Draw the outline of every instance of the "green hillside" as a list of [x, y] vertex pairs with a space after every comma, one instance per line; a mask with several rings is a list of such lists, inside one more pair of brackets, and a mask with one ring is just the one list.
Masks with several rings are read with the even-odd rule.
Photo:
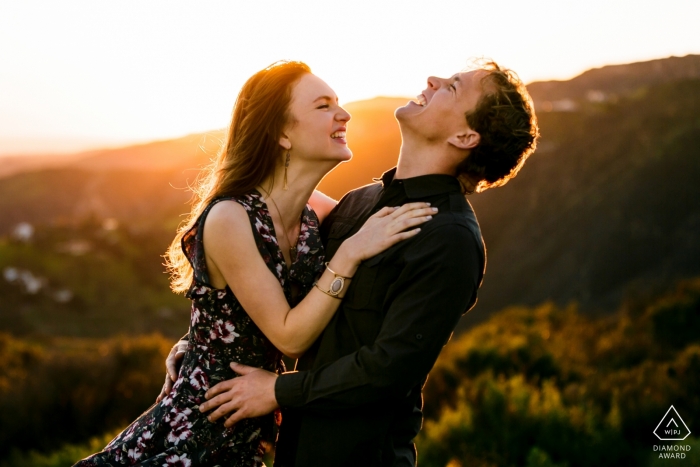
[[700, 78], [652, 86], [613, 103], [580, 101], [577, 112], [540, 112], [542, 136], [540, 147], [518, 177], [502, 188], [486, 192], [471, 199], [479, 218], [489, 255], [486, 278], [479, 298], [481, 310], [491, 311], [517, 303], [532, 305], [551, 298], [561, 305], [575, 300], [586, 309], [611, 309], [626, 295], [646, 293], [656, 287], [664, 287], [681, 278], [700, 273], [700, 183], [700, 82]]

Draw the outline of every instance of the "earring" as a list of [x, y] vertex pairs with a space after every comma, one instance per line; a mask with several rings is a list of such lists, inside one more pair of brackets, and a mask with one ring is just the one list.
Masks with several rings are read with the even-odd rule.
[[284, 190], [288, 190], [287, 174], [290, 161], [290, 152], [289, 149], [286, 155], [286, 159], [284, 171], [284, 187], [283, 185]]

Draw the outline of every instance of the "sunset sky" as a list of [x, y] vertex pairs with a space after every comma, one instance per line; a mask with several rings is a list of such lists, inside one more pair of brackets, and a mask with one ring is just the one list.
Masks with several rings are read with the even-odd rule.
[[464, 67], [469, 57], [490, 57], [517, 71], [526, 82], [547, 79], [568, 79], [592, 67], [700, 52], [700, 34], [697, 29], [700, 1], [668, 0], [662, 3], [639, 0], [537, 1], [363, 1], [341, 2], [319, 1], [121, 1], [117, 2], [65, 0], [58, 2], [23, 0], [0, 0], [0, 154], [65, 152], [173, 137], [227, 126], [234, 98], [247, 76], [279, 59], [303, 60], [347, 102], [381, 95], [414, 96], [424, 88], [427, 75], [449, 76]]

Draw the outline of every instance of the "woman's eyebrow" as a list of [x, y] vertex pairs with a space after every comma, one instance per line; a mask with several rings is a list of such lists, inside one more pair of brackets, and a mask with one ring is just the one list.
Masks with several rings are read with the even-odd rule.
[[333, 97], [327, 96], [321, 96], [319, 97], [313, 101], [314, 103], [320, 100], [325, 100], [333, 102], [338, 100], [337, 96], [335, 99]]

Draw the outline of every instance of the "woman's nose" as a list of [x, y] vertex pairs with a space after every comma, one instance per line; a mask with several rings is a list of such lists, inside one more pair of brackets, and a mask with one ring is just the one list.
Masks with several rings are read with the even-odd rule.
[[351, 114], [341, 107], [339, 107], [339, 111], [336, 117], [336, 119], [340, 121], [345, 122], [349, 121], [351, 118]]
[[435, 90], [440, 88], [441, 83], [441, 79], [434, 76], [429, 76], [427, 82], [429, 90], [430, 89], [431, 89]]

